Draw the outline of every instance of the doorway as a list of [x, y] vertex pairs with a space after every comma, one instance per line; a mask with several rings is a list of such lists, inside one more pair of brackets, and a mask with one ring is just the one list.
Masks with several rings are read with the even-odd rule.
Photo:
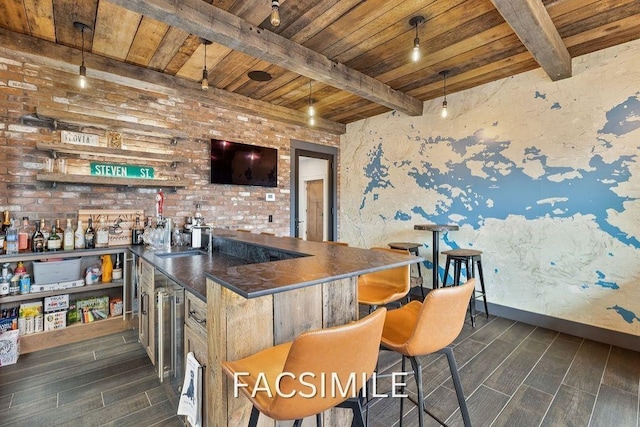
[[337, 200], [337, 173], [335, 168], [337, 153], [337, 148], [296, 141], [291, 141], [292, 155], [291, 180], [292, 184], [291, 203], [291, 214], [290, 235], [306, 240], [320, 241], [327, 240], [334, 240], [337, 226], [337, 214], [336, 210]]

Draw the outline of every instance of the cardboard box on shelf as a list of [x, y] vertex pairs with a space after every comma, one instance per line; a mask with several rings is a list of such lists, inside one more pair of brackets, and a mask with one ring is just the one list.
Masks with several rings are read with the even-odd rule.
[[62, 329], [66, 327], [66, 322], [67, 310], [62, 311], [47, 313], [44, 316], [44, 331], [49, 331], [53, 330]]
[[62, 295], [58, 295], [44, 298], [44, 309], [45, 313], [57, 311], [62, 310], [67, 310], [69, 307], [69, 294]]
[[77, 300], [75, 304], [76, 306], [78, 317], [83, 323], [90, 323], [97, 320], [102, 320], [108, 318], [109, 308], [109, 296], [104, 296], [102, 297], [96, 297]]

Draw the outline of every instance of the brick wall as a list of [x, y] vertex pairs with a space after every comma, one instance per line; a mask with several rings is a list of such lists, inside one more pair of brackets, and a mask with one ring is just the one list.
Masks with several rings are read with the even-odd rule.
[[[294, 139], [324, 145], [339, 146], [339, 136], [236, 112], [212, 101], [206, 104], [188, 99], [114, 84], [93, 79], [89, 80], [90, 87], [82, 91], [76, 85], [76, 75], [31, 63], [24, 63], [17, 54], [5, 53], [0, 56], [0, 175], [2, 183], [0, 189], [0, 210], [8, 209], [16, 219], [27, 216], [32, 220], [41, 218], [52, 219], [72, 217], [75, 221], [78, 209], [143, 209], [150, 214], [155, 214], [155, 196], [157, 188], [132, 188], [120, 186], [53, 184], [36, 180], [37, 173], [42, 171], [50, 153], [36, 149], [37, 141], [60, 142], [60, 131], [20, 124], [20, 117], [42, 108], [79, 112], [90, 115], [117, 115], [119, 120], [132, 121], [164, 127], [173, 125], [190, 136], [173, 147], [168, 138], [123, 132], [123, 146], [134, 146], [138, 149], [171, 153], [188, 158], [190, 162], [171, 169], [166, 163], [150, 162], [159, 176], [176, 176], [188, 183], [187, 187], [174, 191], [165, 187], [165, 215], [182, 225], [186, 216], [194, 215], [196, 203], [200, 203], [205, 220], [219, 226], [252, 228], [258, 231], [272, 231], [279, 235], [289, 235], [290, 187], [290, 140]], [[268, 188], [209, 184], [209, 145], [211, 137], [277, 148], [279, 152], [278, 188]], [[60, 154], [67, 158], [69, 172], [87, 167], [89, 161], [109, 161], [120, 164], [119, 159], [102, 159]], [[101, 141], [106, 141], [105, 130], [84, 126], [77, 130], [100, 135]], [[276, 193], [276, 202], [265, 202], [265, 193]], [[273, 223], [268, 223], [269, 214], [273, 215]]]

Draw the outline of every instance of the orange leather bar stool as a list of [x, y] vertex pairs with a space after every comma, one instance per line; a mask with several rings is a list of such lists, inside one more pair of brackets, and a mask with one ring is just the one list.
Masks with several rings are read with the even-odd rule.
[[[410, 359], [416, 383], [418, 399], [416, 403], [419, 407], [419, 427], [424, 427], [424, 411], [441, 424], [445, 424], [425, 409], [422, 382], [422, 368], [418, 356], [434, 353], [443, 353], [447, 357], [461, 413], [466, 427], [471, 425], [466, 403], [453, 352], [449, 345], [456, 339], [463, 327], [468, 303], [475, 286], [475, 279], [471, 279], [461, 286], [442, 288], [429, 291], [423, 303], [414, 300], [398, 309], [390, 310], [387, 314], [381, 340], [382, 347], [402, 354], [402, 371], [405, 372], [405, 362], [406, 358]], [[403, 406], [404, 398], [400, 400], [400, 426], [402, 426]]]
[[[405, 250], [414, 255], [419, 257], [419, 248], [423, 245], [419, 243], [405, 242], [392, 242], [387, 245], [392, 249]], [[416, 266], [418, 275], [416, 279], [420, 286], [420, 290], [423, 300], [425, 296], [423, 279], [421, 269], [422, 262], [416, 263]]]
[[471, 278], [475, 278], [475, 267], [477, 264], [481, 290], [472, 292], [469, 308], [472, 326], [475, 327], [476, 307], [476, 297], [480, 295], [483, 299], [486, 317], [488, 318], [489, 316], [481, 259], [482, 251], [470, 249], [452, 249], [441, 253], [446, 255], [445, 273], [443, 279], [443, 286], [447, 286], [447, 281], [450, 264], [453, 262], [454, 268], [454, 278], [453, 285], [460, 285], [461, 267], [464, 262], [466, 275], [467, 279]]
[[[398, 301], [407, 296], [411, 286], [410, 275], [410, 264], [407, 265], [364, 274], [358, 277], [358, 304], [369, 305], [369, 312], [373, 311], [379, 306], [383, 306], [390, 303]], [[408, 254], [408, 251], [376, 247], [370, 250], [392, 252]]]
[[275, 236], [275, 233], [269, 232], [260, 232], [261, 235]]
[[[297, 337], [294, 341], [263, 350], [241, 360], [222, 362], [223, 371], [232, 379], [236, 378], [245, 385], [239, 389], [253, 404], [249, 427], [256, 426], [260, 412], [276, 421], [295, 420], [294, 426], [300, 426], [303, 418], [316, 415], [317, 426], [321, 427], [321, 412], [334, 407], [344, 407], [352, 409], [354, 417], [353, 425], [364, 427], [362, 408], [358, 394], [375, 370], [386, 309], [382, 308], [364, 318], [346, 325], [306, 332]], [[351, 393], [330, 393], [331, 387], [335, 380]], [[266, 391], [264, 377], [271, 392]], [[326, 390], [325, 395], [320, 394], [320, 390]], [[254, 392], [256, 385], [260, 387]]]
[[335, 241], [323, 241], [323, 243], [331, 244], [334, 245], [345, 246], [349, 246], [349, 244], [345, 242]]

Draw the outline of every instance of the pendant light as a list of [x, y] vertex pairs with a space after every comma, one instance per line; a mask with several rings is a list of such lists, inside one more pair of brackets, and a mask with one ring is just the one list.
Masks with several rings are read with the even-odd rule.
[[450, 71], [448, 70], [444, 70], [439, 73], [443, 78], [443, 89], [444, 99], [442, 104], [441, 117], [445, 119], [448, 115], [447, 107], [446, 92], [446, 78]]
[[418, 26], [424, 22], [425, 22], [425, 18], [422, 16], [413, 16], [409, 21], [410, 26], [415, 27], [415, 35], [413, 47], [411, 54], [411, 58], [413, 62], [418, 62], [421, 56], [420, 51], [418, 31]]
[[202, 39], [201, 40], [201, 41], [204, 46], [204, 63], [201, 84], [201, 89], [206, 91], [209, 87], [208, 78], [207, 61], [207, 57], [206, 53], [207, 45], [210, 45], [212, 42], [208, 40]]
[[273, 0], [271, 1], [272, 9], [270, 19], [271, 24], [275, 27], [279, 26], [280, 22], [279, 7], [279, 0]]
[[311, 98], [312, 92], [312, 82], [310, 78], [309, 83], [309, 89], [308, 106], [309, 125], [314, 126], [315, 124], [315, 108], [313, 104], [313, 99]]
[[84, 31], [86, 30], [90, 31], [91, 29], [89, 26], [83, 23], [77, 21], [73, 24], [76, 29], [79, 29], [81, 32], [82, 41], [81, 50], [81, 64], [79, 68], [79, 80], [78, 80], [80, 88], [82, 89], [86, 88], [87, 84], [86, 75], [86, 68], [84, 60]]

